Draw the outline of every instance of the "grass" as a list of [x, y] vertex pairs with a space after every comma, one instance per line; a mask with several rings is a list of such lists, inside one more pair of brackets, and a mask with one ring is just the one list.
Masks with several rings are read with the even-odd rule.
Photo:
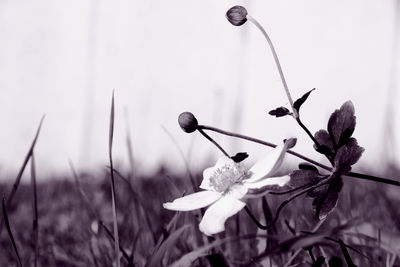
[[[227, 231], [209, 239], [200, 234], [197, 227], [199, 217], [193, 212], [175, 213], [162, 209], [162, 203], [177, 196], [174, 187], [167, 178], [168, 175], [178, 188], [191, 188], [191, 183], [187, 176], [173, 176], [167, 170], [152, 177], [135, 177], [133, 186], [136, 190], [136, 197], [132, 198], [132, 192], [122, 179], [116, 179], [117, 220], [119, 225], [121, 258], [121, 266], [160, 266], [161, 261], [165, 267], [179, 260], [185, 263], [191, 262], [195, 266], [206, 266], [210, 264], [211, 255], [222, 257], [230, 266], [242, 266], [255, 258], [269, 267], [269, 258], [279, 267], [290, 261], [292, 264], [313, 261], [308, 252], [303, 249], [304, 245], [312, 247], [314, 258], [324, 256], [328, 259], [337, 255], [344, 263], [348, 256], [357, 266], [400, 266], [397, 256], [400, 249], [398, 245], [400, 239], [397, 208], [398, 199], [388, 199], [382, 186], [361, 181], [347, 181], [337, 209], [319, 227], [318, 235], [306, 234], [301, 231], [311, 231], [319, 223], [311, 210], [311, 201], [304, 197], [296, 200], [285, 208], [275, 226], [274, 232], [260, 231], [244, 211], [227, 221]], [[30, 198], [31, 184], [22, 183], [15, 198], [16, 207], [8, 213], [10, 224], [23, 266], [32, 266], [36, 256], [40, 266], [111, 266], [114, 261], [114, 238], [111, 229], [113, 225], [111, 199], [110, 173], [106, 171], [102, 175], [80, 174], [74, 178], [79, 180], [79, 184], [75, 183], [73, 177], [67, 177], [38, 182], [37, 186], [39, 227], [38, 232], [38, 249], [36, 250]], [[2, 232], [0, 243], [3, 248], [0, 253], [0, 266], [12, 266], [17, 263], [15, 252], [6, 231]], [[249, 207], [263, 221], [265, 206], [260, 199], [250, 200]], [[269, 209], [274, 210], [280, 202], [285, 199], [280, 196], [267, 196]], [[1, 184], [1, 192], [5, 192], [8, 184]], [[198, 183], [201, 177], [198, 173], [194, 177]], [[346, 226], [354, 217], [359, 219]], [[343, 253], [343, 248], [347, 248], [347, 254]], [[297, 250], [296, 258], [291, 258]], [[304, 234], [308, 239], [301, 238]], [[155, 243], [153, 236], [158, 239]]]
[[[345, 179], [345, 185], [340, 195], [338, 207], [324, 220], [318, 220], [312, 209], [311, 199], [301, 196], [288, 203], [289, 195], [270, 194], [247, 201], [247, 213], [243, 211], [229, 219], [226, 224], [226, 231], [212, 237], [205, 236], [197, 228], [204, 210], [189, 212], [172, 212], [161, 208], [163, 203], [197, 190], [202, 178], [200, 173], [191, 173], [188, 163], [175, 140], [171, 136], [171, 141], [178, 149], [187, 169], [185, 173], [177, 174], [172, 170], [163, 167], [153, 177], [134, 175], [132, 141], [127, 130], [127, 143], [131, 165], [123, 169], [116, 169], [113, 164], [112, 151], [114, 124], [114, 96], [112, 96], [109, 133], [109, 165], [100, 173], [78, 173], [70, 161], [71, 173], [61, 177], [50, 177], [37, 181], [34, 151], [43, 119], [41, 121], [34, 139], [15, 181], [4, 177], [0, 181], [11, 181], [0, 184], [0, 192], [8, 198], [3, 198], [1, 224], [6, 226], [6, 231], [0, 231], [0, 266], [126, 266], [130, 267], [177, 266], [335, 266], [393, 266], [400, 266], [400, 213], [397, 208], [400, 198], [396, 197], [398, 188], [391, 185], [356, 179]], [[400, 170], [390, 165], [384, 175], [388, 177], [400, 177]], [[30, 161], [30, 183], [21, 182], [22, 175]], [[271, 225], [267, 230], [262, 225]], [[277, 211], [280, 215], [275, 222]]]

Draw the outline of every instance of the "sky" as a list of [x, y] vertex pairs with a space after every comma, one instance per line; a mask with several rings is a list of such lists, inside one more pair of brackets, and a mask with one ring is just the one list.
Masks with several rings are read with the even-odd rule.
[[[268, 115], [268, 111], [279, 106], [289, 107], [272, 55], [262, 34], [250, 22], [238, 28], [226, 22], [225, 13], [232, 5], [242, 4], [265, 27], [275, 46], [293, 98], [298, 98], [312, 88], [316, 88], [302, 108], [301, 113], [302, 119], [312, 132], [325, 128], [330, 114], [348, 100], [354, 102], [357, 118], [355, 136], [366, 150], [358, 166], [367, 166], [378, 171], [390, 160], [397, 162], [397, 155], [400, 148], [399, 131], [399, 104], [400, 60], [399, 23], [396, 19], [396, 0], [278, 1], [212, 1], [172, 0], [168, 1], [42, 0], [0, 1], [0, 146], [0, 174], [15, 174], [23, 161], [42, 115], [46, 116], [35, 152], [38, 174], [64, 173], [69, 170], [68, 160], [79, 170], [103, 170], [107, 163], [109, 117], [112, 91], [115, 93], [116, 116], [113, 154], [118, 167], [126, 168], [130, 165], [126, 141], [127, 131], [131, 137], [136, 172], [149, 173], [156, 171], [162, 163], [180, 172], [186, 165], [178, 150], [181, 150], [192, 169], [201, 169], [221, 153], [197, 133], [185, 134], [177, 123], [178, 115], [184, 111], [193, 111], [200, 123], [245, 134], [276, 143], [293, 136], [299, 138], [295, 150], [317, 160], [323, 160], [312, 148], [312, 143], [291, 118], [275, 118]], [[232, 154], [243, 150], [250, 154], [250, 162], [267, 153], [270, 149], [222, 136], [211, 135]]]

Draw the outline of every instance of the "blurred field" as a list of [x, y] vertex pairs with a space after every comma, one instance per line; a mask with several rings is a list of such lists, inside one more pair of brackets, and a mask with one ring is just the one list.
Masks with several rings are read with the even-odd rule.
[[[303, 241], [282, 246], [282, 241], [301, 235], [301, 231], [311, 231], [318, 223], [312, 211], [310, 199], [301, 197], [288, 205], [281, 214], [275, 226], [268, 231], [271, 238], [265, 238], [266, 231], [259, 231], [244, 210], [227, 221], [227, 231], [212, 238], [207, 238], [198, 231], [199, 212], [187, 212], [178, 214], [162, 209], [162, 203], [191, 192], [192, 188], [188, 175], [173, 175], [172, 171], [162, 168], [154, 177], [137, 177], [128, 172], [118, 173], [116, 177], [116, 198], [120, 240], [120, 244], [126, 254], [121, 256], [121, 266], [168, 266], [190, 252], [199, 252], [199, 257], [194, 260], [192, 266], [244, 266], [267, 248], [274, 251], [271, 256], [259, 261], [255, 266], [311, 266], [312, 260], [310, 255], [302, 246], [312, 247], [313, 257], [323, 256], [328, 260], [335, 256], [341, 258], [345, 263], [345, 257], [338, 242], [326, 240], [322, 242], [317, 237], [309, 243]], [[111, 194], [109, 173], [106, 169], [102, 175], [80, 174], [75, 178], [70, 174], [38, 183], [39, 246], [38, 247], [38, 266], [112, 266], [114, 257], [114, 242], [100, 221], [112, 232]], [[398, 207], [400, 200], [397, 188], [366, 181], [347, 178], [340, 198], [338, 207], [320, 227], [318, 232], [327, 237], [344, 242], [353, 262], [358, 266], [400, 266], [399, 254], [400, 250], [400, 219]], [[7, 206], [10, 223], [22, 261], [23, 266], [33, 266], [34, 251], [32, 224], [32, 189], [29, 183], [21, 183], [12, 206]], [[0, 266], [18, 266], [13, 248], [4, 226], [1, 235]], [[248, 202], [252, 211], [263, 223], [268, 210], [259, 198]], [[267, 199], [269, 208], [274, 213], [276, 206], [286, 198], [269, 195]], [[387, 177], [400, 177], [400, 172], [394, 168], [387, 168]], [[0, 191], [4, 196], [10, 191], [11, 183], [1, 184]], [[210, 249], [200, 250], [206, 244], [215, 244]], [[199, 185], [201, 177], [196, 173], [195, 180]], [[342, 229], [337, 226], [352, 223]], [[179, 237], [174, 237], [175, 231], [179, 231]], [[186, 224], [188, 228], [181, 229]]]

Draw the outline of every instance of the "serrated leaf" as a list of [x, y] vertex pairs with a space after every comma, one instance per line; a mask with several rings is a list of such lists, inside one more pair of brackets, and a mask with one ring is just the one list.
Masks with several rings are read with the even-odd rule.
[[318, 148], [318, 146], [314, 144], [314, 149], [318, 152], [325, 155], [332, 155], [333, 153], [333, 144], [331, 138], [329, 134], [326, 130], [323, 130], [321, 129], [314, 134], [314, 137], [320, 146]]
[[242, 161], [248, 157], [249, 156], [248, 153], [244, 152], [240, 152], [238, 153], [234, 156], [231, 157], [232, 160], [236, 163], [238, 163]]
[[354, 138], [350, 138], [347, 144], [339, 149], [335, 157], [334, 161], [335, 169], [336, 173], [343, 174], [345, 174], [351, 171], [351, 166], [355, 164], [360, 158], [363, 152], [364, 152], [364, 148], [360, 147], [358, 144], [357, 140]]
[[304, 94], [303, 96], [295, 101], [293, 105], [294, 109], [296, 109], [297, 112], [299, 112], [300, 108], [302, 105], [307, 99], [312, 91], [316, 89], [314, 87], [313, 89]]
[[290, 186], [294, 188], [309, 184], [316, 181], [320, 179], [321, 176], [319, 174], [317, 170], [311, 169], [299, 169], [301, 170], [296, 170], [289, 174], [291, 178], [288, 184]]
[[269, 112], [270, 115], [278, 117], [282, 117], [288, 115], [292, 114], [291, 113], [288, 108], [283, 107], [279, 107], [275, 109], [270, 111]]
[[343, 145], [347, 143], [354, 131], [356, 123], [356, 119], [355, 114], [354, 107], [351, 101], [347, 101], [342, 105], [340, 109], [335, 110], [330, 117], [328, 124], [328, 131], [334, 146], [336, 149]]
[[343, 184], [342, 178], [340, 177], [335, 177], [330, 183], [325, 193], [325, 194], [322, 195], [315, 198], [312, 204], [318, 218], [321, 220], [327, 217], [329, 213], [333, 211], [337, 204], [339, 196], [339, 194], [342, 188]]

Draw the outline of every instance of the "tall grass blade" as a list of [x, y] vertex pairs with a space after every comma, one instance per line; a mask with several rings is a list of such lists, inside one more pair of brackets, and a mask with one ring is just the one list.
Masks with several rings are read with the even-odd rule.
[[[128, 255], [128, 254], [122, 246], [119, 246], [119, 250], [121, 251], [122, 255], [126, 260], [128, 262], [128, 266], [130, 267], [134, 267], [135, 266], [133, 262], [133, 258]], [[115, 242], [115, 238], [111, 231], [108, 228], [102, 221], [98, 221], [99, 225], [104, 229], [109, 237], [110, 238]]]
[[34, 267], [37, 267], [38, 259], [38, 242], [39, 238], [38, 227], [39, 222], [38, 211], [37, 189], [36, 177], [36, 173], [35, 160], [34, 154], [32, 151], [31, 162], [31, 179], [32, 199], [33, 221], [33, 229], [34, 261]]
[[[35, 136], [33, 140], [30, 148], [26, 156], [17, 176], [14, 183], [10, 193], [8, 197], [7, 198], [6, 205], [9, 206], [12, 204], [12, 201], [17, 190], [24, 171], [31, 156], [39, 135], [41, 127], [45, 117], [45, 115], [43, 115], [41, 119]], [[0, 234], [1, 234], [3, 226], [4, 221], [1, 221], [0, 226]]]
[[111, 110], [110, 115], [109, 136], [109, 160], [110, 166], [111, 172], [110, 170], [111, 183], [112, 203], [113, 219], [114, 237], [115, 249], [115, 253], [116, 267], [120, 267], [119, 252], [119, 237], [118, 233], [117, 214], [116, 208], [115, 189], [114, 173], [113, 169], [112, 150], [113, 141], [114, 127], [114, 90], [112, 94]]
[[4, 197], [3, 196], [2, 203], [2, 210], [5, 224], [11, 241], [18, 261], [20, 267], [22, 267], [22, 263], [20, 258], [16, 244], [12, 233], [8, 218], [6, 209]]
[[164, 255], [168, 249], [171, 249], [177, 240], [182, 237], [183, 232], [191, 226], [191, 225], [187, 224], [170, 234], [158, 248], [151, 256], [148, 261], [145, 267], [156, 267], [161, 266], [161, 262]]

